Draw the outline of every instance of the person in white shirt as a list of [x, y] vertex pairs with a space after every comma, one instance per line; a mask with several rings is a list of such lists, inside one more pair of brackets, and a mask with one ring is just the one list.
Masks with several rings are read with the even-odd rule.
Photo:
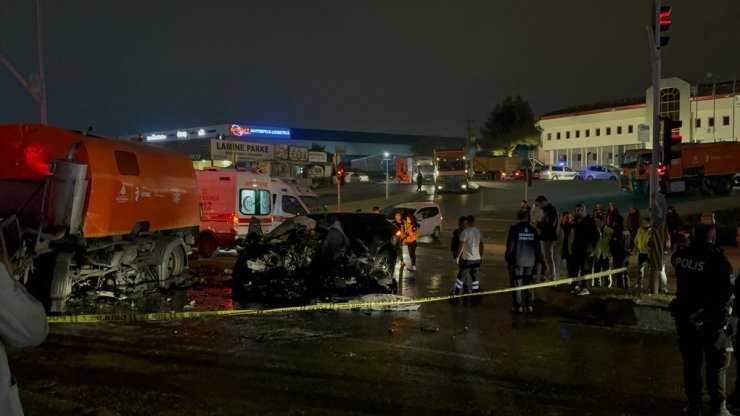
[[48, 333], [48, 321], [42, 304], [27, 292], [24, 286], [13, 278], [12, 267], [8, 259], [9, 255], [0, 238], [0, 383], [0, 415], [7, 416], [22, 416], [23, 412], [19, 397], [18, 387], [10, 372], [5, 349], [6, 345], [15, 347], [32, 346], [39, 345], [46, 337]]
[[[459, 267], [456, 281], [450, 295], [458, 295], [463, 286], [468, 274], [470, 274], [471, 280], [471, 293], [480, 292], [479, 275], [484, 245], [482, 239], [482, 233], [475, 226], [475, 220], [474, 216], [470, 215], [466, 218], [467, 226], [460, 234], [460, 245], [457, 252], [456, 261]], [[479, 300], [479, 296], [473, 299]]]

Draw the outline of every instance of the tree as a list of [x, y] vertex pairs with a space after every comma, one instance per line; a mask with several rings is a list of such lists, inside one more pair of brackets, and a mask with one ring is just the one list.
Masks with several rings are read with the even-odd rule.
[[483, 148], [493, 153], [504, 151], [509, 157], [517, 144], [532, 146], [539, 145], [541, 138], [541, 128], [536, 125], [536, 120], [528, 102], [524, 100], [519, 96], [513, 97], [507, 96], [501, 103], [497, 104], [481, 130], [482, 137], [480, 143]]
[[309, 151], [321, 152], [325, 152], [325, 145], [323, 145], [313, 142], [315, 143], [312, 143], [309, 149]]

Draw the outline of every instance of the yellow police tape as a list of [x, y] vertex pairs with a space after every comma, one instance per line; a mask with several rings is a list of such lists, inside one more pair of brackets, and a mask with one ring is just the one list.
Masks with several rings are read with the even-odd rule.
[[456, 295], [439, 296], [408, 299], [398, 299], [382, 301], [360, 302], [325, 303], [299, 306], [265, 309], [228, 310], [210, 311], [197, 311], [146, 313], [71, 315], [49, 316], [48, 323], [94, 323], [140, 321], [156, 321], [175, 320], [213, 316], [237, 316], [323, 310], [333, 310], [362, 309], [371, 307], [426, 303], [465, 297], [489, 295], [568, 284], [580, 281], [590, 280], [615, 274], [625, 272], [628, 268], [619, 268], [575, 278], [568, 278], [508, 288]]

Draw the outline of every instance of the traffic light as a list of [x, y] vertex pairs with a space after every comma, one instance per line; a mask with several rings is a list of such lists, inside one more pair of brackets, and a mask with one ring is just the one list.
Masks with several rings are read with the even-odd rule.
[[337, 171], [337, 176], [340, 186], [344, 186], [345, 182], [345, 169], [343, 168], [338, 168]]
[[[660, 6], [660, 14], [657, 20], [659, 27], [660, 32], [664, 32], [668, 30], [672, 23], [671, 17], [672, 11], [672, 6]], [[660, 36], [660, 47], [666, 46], [669, 41], [669, 36]], [[653, 23], [653, 29], [655, 33], [655, 23]], [[657, 21], [656, 20], [653, 15], [653, 22]]]
[[663, 118], [663, 158], [662, 156], [663, 165], [668, 169], [670, 169], [673, 150], [673, 146], [682, 143], [682, 137], [680, 134], [680, 129], [682, 126], [682, 121], [674, 121], [669, 118]]

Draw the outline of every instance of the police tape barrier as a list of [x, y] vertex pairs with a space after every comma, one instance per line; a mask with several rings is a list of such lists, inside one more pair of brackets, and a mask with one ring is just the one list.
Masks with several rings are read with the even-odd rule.
[[574, 278], [567, 278], [514, 287], [463, 294], [406, 299], [399, 299], [380, 301], [355, 301], [336, 303], [326, 303], [298, 306], [267, 309], [227, 310], [211, 311], [197, 311], [146, 313], [70, 315], [48, 316], [48, 322], [53, 324], [64, 323], [94, 323], [144, 321], [163, 321], [216, 316], [239, 316], [310, 311], [333, 310], [364, 309], [382, 306], [395, 306], [426, 303], [475, 296], [483, 296], [562, 285], [604, 277], [627, 271], [627, 268], [618, 268]]

